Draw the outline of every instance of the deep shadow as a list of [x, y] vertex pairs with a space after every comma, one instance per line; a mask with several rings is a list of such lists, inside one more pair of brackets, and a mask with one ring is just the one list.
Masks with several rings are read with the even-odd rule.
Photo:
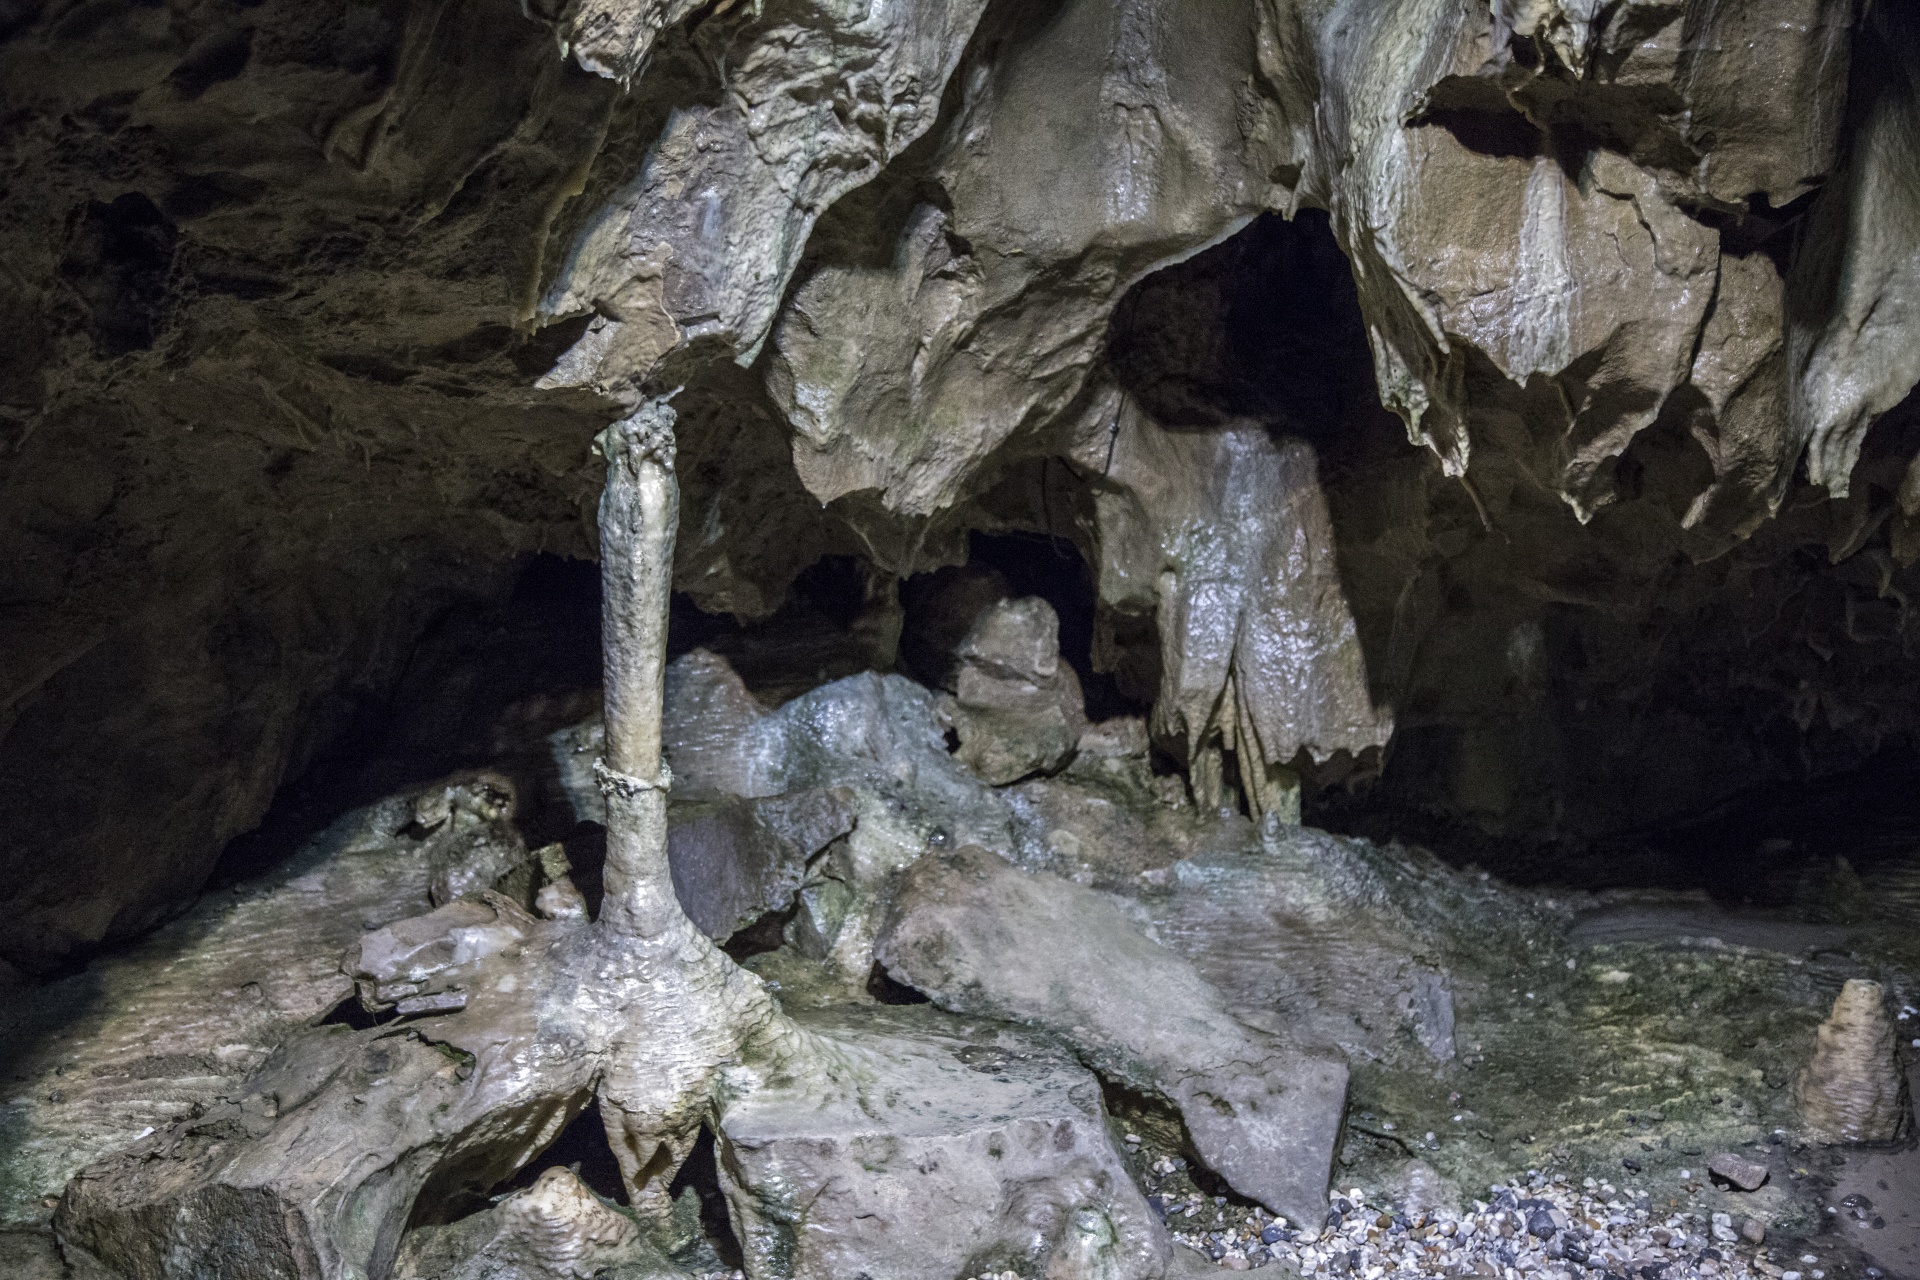
[[720, 1183], [716, 1143], [711, 1131], [703, 1128], [695, 1148], [670, 1184], [669, 1195], [678, 1204], [689, 1191], [698, 1198], [699, 1224], [706, 1241], [726, 1268], [740, 1268], [743, 1264], [743, 1252], [733, 1229]]
[[558, 1166], [570, 1167], [587, 1187], [605, 1200], [624, 1206], [630, 1203], [598, 1105], [590, 1103], [560, 1134], [548, 1148], [506, 1181], [491, 1189], [487, 1198], [492, 1199], [531, 1187], [545, 1170]]
[[575, 824], [557, 789], [544, 736], [597, 710], [600, 671], [598, 566], [543, 555], [530, 558], [506, 600], [458, 604], [445, 611], [419, 639], [396, 687], [382, 700], [361, 706], [329, 748], [280, 790], [260, 826], [229, 843], [209, 887], [218, 889], [256, 877], [293, 853], [311, 835], [354, 808], [460, 770], [485, 766], [505, 773], [514, 781], [519, 799], [516, 821], [532, 845], [565, 838]]
[[1169, 428], [1214, 426], [1235, 418], [1253, 418], [1323, 446], [1343, 439], [1350, 414], [1378, 401], [1373, 389], [1372, 360], [1350, 266], [1323, 211], [1308, 209], [1290, 221], [1276, 214], [1264, 214], [1228, 240], [1139, 282], [1120, 300], [1111, 322], [1106, 359], [1121, 387], [1160, 424]]

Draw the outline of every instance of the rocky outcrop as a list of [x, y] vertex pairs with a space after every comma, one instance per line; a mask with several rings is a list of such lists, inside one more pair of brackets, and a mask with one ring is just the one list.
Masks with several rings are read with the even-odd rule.
[[[1099, 574], [1097, 665], [1143, 704], [1202, 799], [1290, 814], [1294, 794], [1387, 771], [1391, 801], [1504, 830], [1555, 823], [1583, 835], [1682, 810], [1748, 781], [1849, 766], [1920, 721], [1903, 666], [1920, 533], [1913, 385], [1914, 233], [1911, 20], [1900, 7], [1821, 0], [1649, 4], [1068, 0], [1046, 11], [976, 0], [917, 5], [504, 4], [316, 16], [285, 1], [172, 16], [109, 0], [77, 19], [52, 5], [9, 11], [0, 52], [13, 135], [0, 300], [26, 336], [0, 355], [4, 487], [0, 811], [9, 965], [37, 972], [179, 910], [276, 791], [392, 692], [414, 642], [447, 603], [501, 592], [526, 554], [592, 555], [590, 436], [643, 397], [679, 388], [688, 517], [675, 582], [704, 608], [763, 618], [822, 555], [860, 558], [880, 617], [899, 577], [964, 560], [970, 530], [1025, 530], [1075, 542]], [[1285, 259], [1275, 288], [1197, 288], [1148, 374], [1134, 338], [1219, 252], [1261, 280], [1261, 258]], [[1638, 737], [1602, 767], [1585, 712], [1641, 703], [1605, 729]], [[1738, 659], [1731, 711], [1688, 705], [1687, 691]], [[1274, 371], [1335, 394], [1242, 395]], [[1213, 522], [1214, 542], [1177, 534], [1191, 518]]]
[[1338, 1045], [1351, 1059], [1451, 1061], [1457, 1054], [1450, 940], [1434, 918], [1430, 898], [1447, 874], [1416, 856], [1384, 858], [1368, 847], [1317, 831], [1268, 823], [1255, 849], [1191, 857], [1147, 873], [1135, 882], [1140, 914], [1158, 942], [1191, 961], [1244, 1020], [1313, 1041]]

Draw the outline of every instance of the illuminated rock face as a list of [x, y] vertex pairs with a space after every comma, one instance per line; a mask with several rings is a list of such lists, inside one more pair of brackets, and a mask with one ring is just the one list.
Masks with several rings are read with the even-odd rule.
[[[19, 131], [0, 298], [22, 338], [0, 355], [0, 444], [10, 452], [0, 533], [0, 828], [11, 964], [35, 971], [149, 927], [195, 894], [221, 848], [400, 679], [411, 644], [446, 604], [500, 592], [525, 553], [592, 554], [593, 432], [652, 392], [677, 388], [688, 512], [675, 583], [704, 608], [763, 618], [823, 554], [861, 557], [876, 584], [965, 559], [968, 530], [1026, 529], [1072, 540], [1099, 577], [1097, 665], [1154, 707], [1157, 746], [1258, 809], [1289, 812], [1296, 784], [1368, 776], [1408, 705], [1422, 708], [1396, 784], [1405, 800], [1498, 828], [1561, 821], [1574, 833], [1631, 825], [1621, 794], [1670, 809], [1786, 767], [1740, 725], [1829, 723], [1813, 767], [1845, 766], [1920, 718], [1880, 649], [1920, 548], [1920, 445], [1910, 408], [1920, 275], [1907, 11], [1826, 0], [1667, 6], [1303, 0], [1066, 0], [1045, 14], [1007, 3], [726, 5], [600, 0], [564, 9], [489, 2], [415, 21], [384, 9], [316, 17], [280, 4], [162, 21], [133, 3], [70, 24], [32, 6], [8, 17], [0, 58]], [[1510, 722], [1541, 695], [1603, 705], [1650, 677], [1680, 690], [1726, 663], [1747, 607], [1771, 619], [1727, 717], [1660, 693], [1627, 758], [1695, 761], [1593, 771], [1585, 728], [1563, 706], [1530, 738]], [[1216, 593], [1192, 523], [1252, 521], [1219, 571], [1261, 581]], [[1579, 649], [1577, 691], [1502, 660], [1543, 633], [1542, 671]], [[1280, 373], [1341, 391], [1251, 404], [1233, 388]], [[1838, 671], [1801, 672], [1795, 653], [1849, 650]], [[1284, 217], [1301, 244], [1252, 254]]]
[[[1713, 811], [1732, 794], [1848, 771], [1919, 731], [1920, 380], [1920, 18], [1895, 2], [1469, 0], [483, 0], [455, 5], [27, 3], [0, 12], [0, 79], [9, 135], [0, 263], [0, 842], [0, 988], [54, 976], [181, 913], [182, 981], [112, 972], [209, 1029], [113, 1024], [108, 1081], [165, 1080], [107, 1141], [81, 1141], [77, 1082], [33, 1100], [32, 1211], [71, 1137], [66, 1239], [136, 1271], [212, 1265], [242, 1236], [287, 1275], [665, 1268], [609, 1205], [560, 1175], [518, 1191], [464, 1236], [413, 1240], [417, 1215], [492, 1188], [594, 1107], [649, 1232], [678, 1213], [665, 1184], [708, 1132], [761, 1278], [904, 1264], [849, 1227], [816, 1253], [788, 1219], [793, 1185], [838, 1186], [847, 1222], [869, 1214], [882, 1161], [814, 1140], [800, 1113], [834, 1108], [953, 1173], [915, 1194], [963, 1199], [991, 1247], [933, 1268], [1050, 1265], [1057, 1276], [1157, 1276], [1175, 1262], [1124, 1176], [1089, 1069], [1171, 1106], [1228, 1184], [1303, 1221], [1314, 1217], [1338, 1136], [1348, 1053], [1421, 1069], [1480, 1052], [1454, 1030], [1474, 1003], [1431, 934], [1298, 819], [1342, 796], [1554, 850]], [[606, 685], [538, 720], [539, 776], [472, 770], [498, 754], [432, 720], [446, 766], [405, 778], [360, 834], [391, 888], [356, 861], [228, 918], [197, 901], [225, 850], [318, 762], [354, 753], [458, 610], [508, 597], [533, 556], [605, 560]], [[667, 665], [669, 625], [777, 621], [808, 573], [836, 564], [859, 586], [839, 626], [866, 656], [765, 690], [700, 648]], [[1878, 993], [1849, 983], [1796, 1090], [1809, 1131], [1849, 1142], [1891, 1136], [1902, 1096]], [[982, 1010], [1070, 1040], [1025, 1082], [957, 1075], [939, 1054], [985, 1042], [938, 1019]], [[909, 985], [947, 1009], [857, 1036], [790, 1017], [779, 1000], [904, 998]], [[1141, 1034], [1108, 984], [1128, 966], [1207, 1033]], [[982, 1176], [1000, 1111], [1031, 1156], [1024, 1209]], [[590, 864], [523, 830], [543, 803], [606, 830]], [[983, 558], [993, 538], [1049, 558], [1079, 613]], [[648, 508], [602, 506], [608, 447], [648, 455]], [[925, 1114], [841, 1088], [865, 1069], [938, 1095]], [[786, 997], [719, 949], [806, 961]], [[938, 570], [961, 574], [936, 627], [908, 615]], [[1018, 916], [1030, 936], [978, 953], [996, 918]], [[918, 643], [949, 697], [909, 680]], [[315, 1025], [354, 982], [365, 1008]]]

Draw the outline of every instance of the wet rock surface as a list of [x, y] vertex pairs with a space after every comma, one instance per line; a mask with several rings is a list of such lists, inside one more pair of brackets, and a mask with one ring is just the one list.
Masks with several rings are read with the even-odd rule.
[[982, 612], [956, 648], [957, 667], [950, 716], [960, 744], [956, 754], [989, 784], [1005, 785], [1034, 773], [1054, 773], [1071, 758], [1087, 725], [1084, 702], [1076, 674], [1059, 654], [1058, 619], [1052, 607], [1040, 598], [998, 602]]
[[[1920, 18], [1887, 0], [1591, 1], [605, 0], [346, 5], [20, 1], [0, 7], [0, 304], [14, 324], [0, 367], [0, 1272], [321, 1280], [852, 1275], [1100, 1280], [1276, 1266], [1311, 1274], [1869, 1280], [1912, 1271], [1917, 902], [1910, 749], [1920, 728], [1920, 341]], [[534, 586], [599, 555], [604, 590], [568, 604]]]

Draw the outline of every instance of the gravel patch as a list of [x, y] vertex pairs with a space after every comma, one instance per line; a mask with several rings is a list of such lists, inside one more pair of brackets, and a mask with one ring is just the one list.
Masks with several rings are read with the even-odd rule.
[[[1388, 1277], [1472, 1277], [1478, 1280], [1604, 1280], [1829, 1280], [1830, 1272], [1816, 1253], [1782, 1253], [1766, 1246], [1760, 1223], [1724, 1213], [1654, 1211], [1648, 1194], [1637, 1187], [1536, 1172], [1491, 1189], [1466, 1212], [1398, 1207], [1356, 1189], [1332, 1192], [1327, 1222], [1310, 1228], [1197, 1191], [1150, 1196], [1177, 1241], [1210, 1256], [1223, 1270], [1251, 1270], [1274, 1266], [1304, 1275], [1382, 1280]], [[1160, 1160], [1152, 1171], [1171, 1181], [1182, 1172], [1174, 1160]]]

